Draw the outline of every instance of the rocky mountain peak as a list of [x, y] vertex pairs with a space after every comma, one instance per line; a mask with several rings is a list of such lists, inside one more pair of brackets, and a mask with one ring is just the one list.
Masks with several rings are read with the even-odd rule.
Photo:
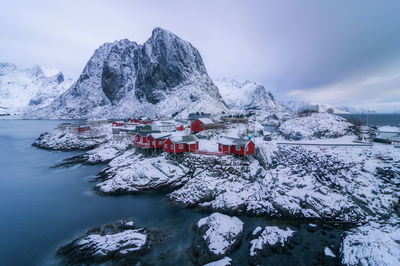
[[35, 117], [50, 117], [59, 118], [64, 117], [68, 118], [115, 117], [125, 118], [134, 115], [148, 116], [153, 115], [178, 115], [185, 116], [189, 113], [198, 111], [209, 112], [220, 112], [228, 110], [216, 87], [208, 75], [202, 59], [197, 49], [171, 32], [160, 28], [155, 28], [151, 36], [143, 45], [139, 45], [135, 42], [126, 39], [104, 44], [98, 48], [88, 62], [76, 83], [67, 91], [57, 99], [46, 109], [34, 114]]
[[144, 98], [153, 104], [165, 99], [165, 92], [185, 81], [192, 75], [207, 75], [205, 66], [198, 50], [192, 46], [189, 42], [183, 40], [174, 34], [161, 28], [154, 28], [152, 35], [143, 46], [139, 58], [139, 63], [138, 74], [136, 84], [137, 89], [136, 96], [141, 100]]

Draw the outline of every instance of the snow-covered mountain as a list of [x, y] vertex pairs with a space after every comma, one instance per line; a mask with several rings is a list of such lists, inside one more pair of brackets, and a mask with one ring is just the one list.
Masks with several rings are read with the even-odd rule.
[[0, 114], [18, 114], [35, 110], [42, 108], [48, 105], [57, 97], [72, 85], [73, 81], [70, 79], [65, 79], [64, 75], [61, 72], [37, 66], [30, 68], [20, 68], [13, 64], [4, 62], [5, 63], [0, 63]]
[[334, 114], [344, 114], [351, 113], [344, 110], [338, 108], [334, 106], [326, 104], [322, 104], [304, 101], [299, 102], [293, 101], [289, 101], [285, 103], [285, 107], [286, 106], [294, 112], [298, 112], [301, 108], [306, 107], [304, 106], [318, 105], [319, 111], [320, 112], [327, 112], [328, 109], [332, 109]]
[[288, 108], [277, 101], [274, 97], [271, 92], [266, 89], [262, 85], [252, 81], [237, 81], [233, 79], [222, 78], [214, 80], [216, 85], [219, 89], [221, 95], [226, 104], [233, 110], [245, 110], [254, 112], [259, 120], [262, 121], [271, 116], [274, 115], [279, 118], [283, 116], [287, 116], [290, 112]]
[[160, 28], [155, 28], [150, 38], [142, 45], [125, 39], [111, 43], [106, 43], [99, 47], [88, 62], [76, 83], [47, 107], [30, 115], [37, 118], [125, 118], [133, 116], [169, 116], [184, 117], [193, 112], [206, 112], [217, 113], [228, 110], [216, 86], [208, 75], [202, 59], [197, 49], [188, 42], [181, 39], [172, 33]]
[[354, 114], [370, 113], [378, 113], [374, 110], [370, 110], [365, 108], [359, 108], [344, 106], [338, 106], [337, 109], [344, 112]]
[[304, 106], [317, 105], [319, 106], [319, 111], [322, 112], [327, 112], [327, 110], [331, 108], [334, 112], [336, 114], [356, 114], [367, 113], [369, 110], [369, 113], [376, 113], [376, 111], [363, 108], [358, 108], [346, 106], [335, 106], [327, 104], [323, 104], [312, 102], [303, 101], [299, 102], [293, 101], [289, 101], [284, 104], [294, 112], [300, 111], [298, 110]]

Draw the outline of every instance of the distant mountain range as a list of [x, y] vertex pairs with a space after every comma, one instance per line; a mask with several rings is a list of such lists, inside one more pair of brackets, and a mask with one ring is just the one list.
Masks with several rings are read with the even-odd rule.
[[29, 68], [20, 68], [13, 64], [4, 62], [0, 64], [0, 115], [10, 114], [11, 115], [24, 113], [33, 111], [48, 106], [57, 97], [72, 85], [73, 81], [71, 79], [65, 78], [62, 72], [45, 68], [44, 67], [36, 66]]
[[314, 105], [318, 105], [319, 107], [319, 111], [322, 112], [327, 112], [328, 109], [332, 109], [334, 114], [354, 114], [367, 113], [369, 110], [369, 113], [376, 113], [376, 111], [362, 108], [358, 108], [343, 106], [335, 106], [327, 104], [323, 104], [311, 102], [303, 101], [298, 102], [294, 101], [289, 101], [284, 104], [294, 112], [298, 112], [301, 107], [305, 106]]
[[[196, 48], [169, 31], [155, 27], [150, 38], [142, 45], [126, 39], [104, 44], [96, 49], [76, 82], [64, 77], [63, 73], [36, 66], [31, 68], [23, 69], [9, 63], [0, 63], [0, 115], [9, 114], [23, 114], [27, 118], [77, 119], [94, 118], [127, 118], [135, 116], [153, 117], [158, 116], [171, 116], [184, 119], [189, 113], [200, 112], [221, 113], [230, 110], [240, 110], [254, 113], [259, 121], [289, 117], [302, 106], [312, 104], [308, 102], [288, 102], [282, 105], [264, 86], [252, 81], [240, 81], [224, 78], [213, 81], [209, 76], [200, 54]], [[336, 113], [365, 113], [369, 110], [343, 106], [339, 107], [323, 104], [319, 104], [320, 111], [325, 112], [330, 108]]]
[[233, 79], [221, 78], [214, 81], [218, 88], [223, 99], [228, 106], [230, 108], [234, 110], [243, 110], [255, 113], [258, 120], [262, 121], [274, 117], [280, 119], [291, 114], [290, 109], [277, 101], [269, 90], [265, 89], [262, 85], [252, 81], [237, 81]]

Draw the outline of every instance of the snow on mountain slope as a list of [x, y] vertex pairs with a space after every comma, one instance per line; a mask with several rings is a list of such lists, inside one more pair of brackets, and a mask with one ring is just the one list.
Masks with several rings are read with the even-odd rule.
[[288, 108], [277, 101], [275, 99], [271, 92], [267, 90], [264, 86], [252, 81], [246, 81], [242, 82], [231, 79], [223, 78], [214, 81], [218, 88], [223, 99], [231, 109], [252, 111], [255, 112], [259, 120], [263, 121], [269, 116], [275, 115], [277, 118], [288, 115], [290, 112]]
[[337, 109], [344, 112], [354, 114], [368, 113], [378, 113], [374, 110], [370, 110], [365, 108], [358, 108], [346, 106], [338, 106]]
[[0, 63], [0, 114], [17, 114], [25, 112], [29, 112], [49, 105], [53, 100], [73, 84], [71, 79], [65, 79], [63, 73], [51, 69], [43, 68], [36, 66], [24, 69], [20, 68], [13, 64], [4, 62], [5, 63]]
[[298, 112], [301, 108], [305, 106], [318, 105], [319, 109], [319, 112], [327, 112], [328, 109], [332, 109], [334, 114], [343, 114], [352, 113], [344, 109], [340, 109], [334, 106], [326, 104], [322, 104], [304, 101], [299, 102], [293, 101], [289, 101], [285, 103], [285, 107], [286, 106], [294, 112]]
[[110, 43], [106, 43], [97, 49], [85, 67], [76, 83], [49, 106], [33, 114], [29, 117], [42, 118], [126, 118], [133, 116], [168, 116], [185, 117], [192, 112], [205, 112], [218, 113], [228, 110], [219, 93], [218, 89], [213, 83], [207, 72], [199, 52], [188, 42], [161, 28], [155, 28], [150, 37], [142, 46], [126, 39]]

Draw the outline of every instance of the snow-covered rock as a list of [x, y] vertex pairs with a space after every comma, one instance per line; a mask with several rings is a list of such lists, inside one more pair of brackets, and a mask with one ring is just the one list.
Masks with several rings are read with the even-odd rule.
[[107, 168], [102, 171], [101, 175], [104, 180], [95, 187], [101, 192], [109, 194], [130, 193], [134, 193], [146, 191], [156, 191], [164, 189], [171, 189], [180, 185], [189, 179], [189, 169], [173, 160], [169, 159], [167, 154], [165, 153], [155, 157], [147, 156], [132, 149], [113, 159], [109, 164]]
[[87, 162], [92, 164], [99, 163], [103, 163], [111, 160], [125, 152], [132, 144], [132, 142], [131, 138], [122, 138], [114, 137], [109, 141], [103, 144], [102, 144], [96, 148], [85, 153], [84, 156]]
[[236, 248], [237, 248], [241, 241], [244, 225], [242, 221], [236, 217], [232, 217], [218, 213], [212, 213], [210, 216], [200, 219], [195, 226], [196, 232], [201, 236], [194, 243], [192, 247], [192, 253], [191, 260], [197, 264], [201, 264], [223, 258]]
[[299, 132], [305, 139], [326, 138], [335, 138], [340, 137], [353, 132], [351, 124], [345, 119], [341, 117], [332, 114], [324, 113], [314, 113], [308, 116], [297, 117], [286, 121], [280, 126], [277, 132], [283, 136], [287, 139], [293, 139], [295, 134], [295, 133]]
[[154, 117], [159, 115], [186, 118], [189, 113], [202, 112], [220, 113], [228, 110], [220, 95], [218, 89], [213, 83], [207, 72], [199, 52], [188, 42], [161, 28], [155, 28], [150, 37], [142, 46], [126, 39], [110, 43], [105, 43], [95, 51], [76, 83], [46, 108], [28, 115], [28, 117], [39, 118], [90, 118], [95, 117], [118, 118], [128, 118], [134, 116]]
[[282, 253], [289, 249], [291, 249], [295, 243], [299, 243], [299, 237], [296, 232], [288, 228], [283, 229], [276, 226], [267, 226], [264, 228], [258, 227], [254, 230], [251, 237], [252, 239], [250, 242], [250, 253], [249, 260], [250, 264], [255, 265], [260, 264], [260, 256], [268, 256], [272, 253]]
[[152, 232], [144, 228], [136, 228], [132, 220], [123, 220], [113, 224], [94, 228], [90, 230], [83, 236], [58, 249], [57, 254], [62, 257], [65, 263], [69, 265], [85, 265], [101, 263], [108, 261], [119, 264], [130, 264], [135, 263], [139, 260], [141, 256], [150, 251], [152, 244]]
[[108, 141], [100, 144], [95, 148], [84, 153], [84, 154], [64, 159], [62, 162], [56, 165], [57, 167], [74, 165], [79, 163], [92, 165], [94, 164], [107, 163], [118, 156], [124, 153], [128, 149], [132, 148], [132, 137], [126, 136], [127, 137], [116, 136], [112, 136]]
[[345, 233], [341, 249], [342, 263], [346, 265], [400, 265], [400, 229], [398, 217], [396, 217], [381, 224], [373, 222], [355, 228]]
[[324, 253], [326, 257], [327, 256], [335, 258], [336, 256], [329, 247], [325, 247], [324, 249]]
[[231, 266], [232, 264], [232, 259], [228, 257], [225, 257], [219, 260], [208, 263], [203, 266]]
[[83, 150], [92, 149], [100, 145], [109, 141], [112, 137], [112, 132], [110, 124], [102, 124], [98, 125], [92, 125], [90, 131], [82, 132], [78, 132], [78, 126], [70, 125], [65, 126], [61, 125], [53, 130], [52, 132], [48, 132], [41, 134], [34, 144], [35, 146], [46, 149], [61, 150]]
[[[376, 150], [369, 147], [340, 147], [330, 148], [311, 146], [304, 147], [275, 145], [274, 143], [263, 142], [258, 144], [258, 152], [254, 157], [238, 158], [228, 156], [212, 159], [194, 155], [189, 155], [184, 157], [185, 164], [197, 169], [190, 180], [181, 187], [167, 195], [168, 199], [181, 206], [188, 206], [229, 213], [257, 215], [266, 215], [280, 217], [290, 217], [352, 221], [382, 219], [389, 217], [393, 212], [393, 203], [397, 198], [399, 191], [396, 185], [400, 178], [395, 167], [388, 173], [377, 174], [378, 168], [384, 169], [398, 160], [399, 155], [394, 148], [382, 146], [382, 151]], [[384, 162], [380, 158], [380, 153], [387, 149], [393, 150], [392, 154], [386, 151], [391, 160]]]
[[47, 69], [37, 66], [30, 68], [20, 68], [13, 64], [4, 62], [5, 63], [0, 63], [0, 114], [20, 114], [26, 112], [30, 112], [47, 106], [57, 97], [72, 85], [73, 81], [64, 77], [63, 73], [58, 71], [47, 71]]

